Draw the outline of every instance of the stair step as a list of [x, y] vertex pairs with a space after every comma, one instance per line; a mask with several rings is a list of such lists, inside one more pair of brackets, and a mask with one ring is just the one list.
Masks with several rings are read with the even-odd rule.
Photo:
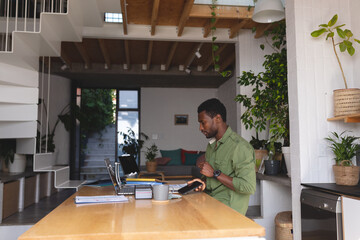
[[87, 181], [81, 180], [68, 180], [63, 183], [58, 185], [58, 186], [55, 187], [59, 188], [73, 188], [77, 189], [85, 183]]

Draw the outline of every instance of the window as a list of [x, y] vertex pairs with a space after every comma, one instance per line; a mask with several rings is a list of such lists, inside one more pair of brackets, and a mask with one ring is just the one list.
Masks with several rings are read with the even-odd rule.
[[123, 17], [121, 13], [105, 13], [105, 22], [112, 23], [122, 23], [123, 21]]

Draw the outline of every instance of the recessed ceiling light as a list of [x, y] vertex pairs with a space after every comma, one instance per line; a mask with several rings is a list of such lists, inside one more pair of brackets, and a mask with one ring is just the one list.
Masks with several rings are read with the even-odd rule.
[[112, 23], [123, 23], [123, 17], [121, 13], [107, 13], [106, 11], [105, 16], [105, 22]]

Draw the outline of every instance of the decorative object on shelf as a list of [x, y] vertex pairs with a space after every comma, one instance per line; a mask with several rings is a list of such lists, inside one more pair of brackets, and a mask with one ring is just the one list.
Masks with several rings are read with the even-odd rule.
[[353, 186], [358, 184], [359, 178], [360, 166], [353, 166], [352, 160], [356, 154], [357, 151], [360, 150], [360, 146], [354, 142], [360, 138], [353, 136], [343, 136], [343, 134], [347, 132], [345, 131], [340, 134], [335, 133], [337, 132], [332, 132], [330, 137], [324, 138], [330, 142], [330, 147], [332, 150], [335, 157], [334, 159], [336, 163], [333, 167], [335, 177], [335, 181], [337, 185], [344, 185]]
[[256, 168], [255, 167], [256, 172], [258, 172], [261, 162], [263, 159], [268, 157], [268, 151], [266, 148], [266, 146], [267, 140], [260, 140], [258, 136], [258, 133], [256, 133], [256, 138], [252, 136], [252, 141], [251, 139], [249, 143], [253, 146], [255, 152]]
[[281, 0], [258, 0], [255, 6], [254, 11], [252, 18], [254, 22], [263, 23], [271, 23], [279, 21], [285, 18], [285, 11], [283, 6]]
[[270, 175], [277, 175], [279, 172], [280, 168], [280, 164], [281, 162], [277, 160], [266, 160], [264, 161], [265, 167], [265, 174]]
[[287, 171], [288, 178], [289, 177], [291, 177], [291, 171], [290, 173], [291, 168], [290, 147], [282, 147], [282, 149], [283, 159], [284, 159]]
[[[326, 32], [326, 40], [330, 39], [332, 43], [332, 47], [334, 52], [342, 74], [343, 82], [344, 80], [345, 89], [340, 89], [334, 90], [334, 115], [335, 117], [348, 115], [353, 114], [360, 113], [360, 89], [356, 88], [348, 88], [346, 78], [338, 55], [336, 49], [337, 44], [341, 52], [347, 51], [350, 56], [353, 56], [355, 52], [355, 48], [353, 46], [353, 42], [356, 42], [360, 44], [360, 40], [354, 38], [353, 33], [348, 29], [343, 30], [342, 28], [345, 24], [335, 26], [338, 19], [338, 15], [336, 13], [327, 24], [319, 24], [320, 29], [313, 31], [311, 34], [312, 37], [317, 37], [321, 36]], [[340, 39], [336, 44], [334, 39], [335, 35], [335, 31]]]
[[175, 114], [174, 119], [175, 126], [176, 125], [188, 125], [188, 114]]
[[156, 160], [155, 159], [158, 151], [158, 147], [154, 144], [153, 144], [149, 147], [147, 147], [147, 151], [145, 153], [145, 158], [147, 159], [146, 164], [147, 173], [148, 172], [156, 172], [157, 164]]
[[16, 153], [15, 152], [13, 162], [10, 163], [8, 169], [9, 167], [9, 173], [21, 173], [25, 171], [26, 167], [26, 155], [22, 154], [18, 154]]

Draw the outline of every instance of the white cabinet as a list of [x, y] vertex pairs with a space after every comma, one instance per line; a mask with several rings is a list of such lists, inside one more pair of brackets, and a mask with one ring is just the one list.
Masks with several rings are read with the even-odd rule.
[[344, 240], [360, 240], [359, 215], [360, 217], [360, 199], [355, 199], [342, 196], [343, 220], [343, 226]]

